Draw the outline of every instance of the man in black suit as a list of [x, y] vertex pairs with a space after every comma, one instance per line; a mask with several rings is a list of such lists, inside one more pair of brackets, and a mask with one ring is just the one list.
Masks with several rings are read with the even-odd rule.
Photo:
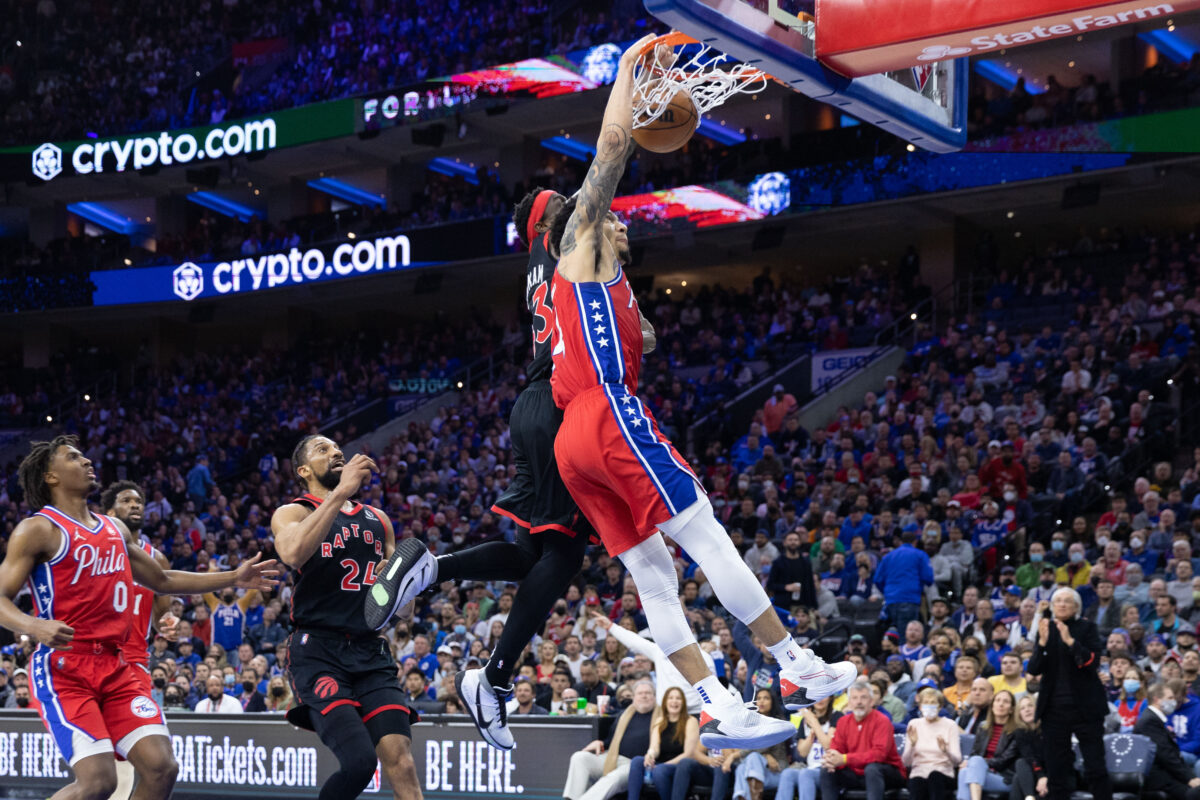
[[1098, 674], [1102, 645], [1095, 623], [1081, 618], [1082, 600], [1075, 590], [1065, 587], [1056, 591], [1051, 600], [1051, 614], [1038, 620], [1038, 638], [1028, 666], [1028, 674], [1041, 677], [1036, 714], [1042, 721], [1049, 792], [1052, 797], [1069, 797], [1073, 763], [1072, 734], [1078, 739], [1084, 762], [1084, 784], [1096, 800], [1112, 800], [1112, 791], [1106, 767], [1103, 737], [1103, 722], [1108, 709], [1106, 692]]
[[1154, 742], [1156, 749], [1153, 766], [1145, 778], [1145, 789], [1163, 792], [1172, 800], [1200, 800], [1200, 777], [1194, 777], [1192, 770], [1182, 761], [1179, 748], [1171, 732], [1166, 726], [1166, 719], [1177, 709], [1176, 680], [1168, 683], [1154, 683], [1147, 693], [1147, 707], [1138, 720], [1134, 728], [1134, 733], [1146, 736]]

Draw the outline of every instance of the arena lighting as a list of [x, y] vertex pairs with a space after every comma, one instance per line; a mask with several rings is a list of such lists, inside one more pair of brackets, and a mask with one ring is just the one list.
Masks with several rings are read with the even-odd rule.
[[382, 196], [366, 191], [336, 178], [326, 177], [308, 181], [308, 186], [312, 188], [355, 205], [381, 208], [385, 208], [386, 202]]
[[570, 139], [565, 136], [556, 136], [541, 140], [540, 145], [544, 148], [580, 161], [587, 162], [596, 155], [596, 148], [584, 142]]
[[[1014, 89], [1020, 76], [1016, 73], [999, 62], [991, 60], [978, 60], [974, 62], [974, 69], [977, 74], [1007, 90]], [[1046, 89], [1038, 86], [1031, 82], [1026, 81], [1026, 91], [1033, 96], [1045, 93]]]
[[735, 130], [720, 125], [707, 118], [701, 120], [696, 132], [718, 143], [726, 146], [744, 143], [746, 139], [745, 135]]
[[1172, 62], [1177, 64], [1188, 63], [1191, 59], [1200, 49], [1178, 33], [1174, 33], [1169, 30], [1157, 30], [1137, 34], [1138, 38], [1154, 47]]
[[446, 157], [438, 157], [431, 160], [427, 166], [431, 171], [451, 177], [460, 177], [473, 185], [478, 185], [479, 182], [474, 168]]
[[90, 402], [90, 395], [88, 394], [84, 394], [83, 398], [85, 402]]
[[235, 218], [245, 224], [253, 219], [264, 219], [265, 215], [261, 211], [225, 198], [212, 192], [194, 192], [186, 196], [189, 201], [225, 216]]
[[67, 205], [67, 211], [108, 230], [118, 233], [129, 235], [136, 233], [140, 226], [124, 215], [93, 202], [78, 202]]

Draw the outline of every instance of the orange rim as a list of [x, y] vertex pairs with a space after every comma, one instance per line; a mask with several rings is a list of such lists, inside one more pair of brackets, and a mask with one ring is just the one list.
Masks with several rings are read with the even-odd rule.
[[656, 37], [649, 42], [641, 49], [640, 56], [644, 57], [650, 53], [653, 49], [660, 45], [666, 45], [672, 47], [683, 45], [698, 44], [698, 40], [686, 34], [676, 31]]

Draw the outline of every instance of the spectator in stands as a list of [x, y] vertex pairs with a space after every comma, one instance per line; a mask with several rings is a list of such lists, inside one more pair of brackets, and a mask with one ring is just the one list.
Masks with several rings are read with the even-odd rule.
[[198, 713], [243, 713], [243, 708], [236, 698], [226, 694], [224, 690], [225, 684], [222, 677], [215, 674], [209, 676], [206, 682], [206, 695], [193, 709]]
[[940, 692], [933, 688], [924, 688], [917, 693], [916, 699], [919, 716], [908, 724], [906, 734], [907, 742], [902, 755], [902, 760], [908, 774], [908, 788], [911, 800], [948, 800], [962, 756], [959, 744], [960, 731], [954, 721], [941, 715], [944, 700]]
[[[762, 798], [764, 789], [774, 789], [778, 784], [781, 772], [788, 762], [789, 743], [781, 742], [766, 748], [755, 751], [733, 751], [724, 759], [723, 770], [731, 763], [736, 763], [733, 799], [738, 800], [758, 800]], [[783, 719], [786, 715], [773, 690], [760, 688], [756, 694], [755, 701], [759, 712], [767, 716]]]
[[779, 433], [783, 427], [784, 421], [798, 410], [798, 403], [794, 395], [786, 392], [783, 384], [775, 384], [771, 395], [764, 404], [763, 413], [764, 429], [768, 436], [773, 436]]
[[820, 777], [823, 770], [822, 761], [824, 753], [832, 743], [832, 735], [841, 713], [833, 710], [833, 698], [824, 698], [811, 706], [802, 710], [798, 734], [795, 744], [797, 760], [781, 773], [776, 793], [776, 800], [815, 800], [820, 786]]
[[964, 733], [975, 734], [985, 720], [989, 712], [994, 695], [994, 690], [991, 684], [986, 678], [978, 677], [974, 681], [965, 702], [960, 700], [957, 708], [958, 712], [958, 724]]
[[562, 793], [566, 800], [606, 800], [625, 790], [628, 784], [630, 763], [634, 757], [644, 756], [649, 748], [652, 719], [655, 715], [655, 688], [648, 679], [637, 682], [633, 692], [633, 703], [621, 714], [605, 741], [595, 740], [571, 757], [566, 784]]
[[515, 679], [513, 697], [508, 703], [507, 711], [508, 715], [523, 715], [534, 716], [547, 715], [550, 713], [545, 708], [535, 702], [536, 695], [533, 682], [522, 676]]
[[1146, 790], [1163, 792], [1173, 799], [1199, 800], [1200, 796], [1200, 777], [1195, 776], [1181, 757], [1179, 747], [1166, 724], [1168, 718], [1177, 709], [1178, 701], [1171, 685], [1157, 682], [1149, 690], [1147, 711], [1142, 714], [1134, 728], [1134, 733], [1148, 737], [1155, 745], [1154, 762], [1145, 779]]
[[838, 721], [830, 746], [822, 756], [822, 765], [826, 771], [821, 774], [820, 786], [822, 800], [837, 800], [843, 789], [865, 789], [869, 800], [882, 800], [887, 789], [901, 788], [905, 780], [904, 768], [894, 740], [891, 721], [881, 712], [872, 708], [871, 692], [868, 684], [861, 681], [851, 686], [847, 693], [847, 713]]
[[934, 583], [933, 572], [928, 555], [914, 546], [915, 537], [912, 531], [904, 531], [901, 535], [901, 546], [884, 557], [880, 562], [874, 577], [875, 584], [882, 592], [884, 599], [884, 609], [890, 625], [897, 628], [906, 627], [909, 621], [917, 619], [924, 588]]
[[1010, 788], [1019, 754], [1016, 733], [1019, 725], [1013, 693], [1003, 690], [994, 694], [986, 720], [977, 730], [972, 752], [958, 775], [958, 797], [962, 800], [980, 800], [984, 792], [1002, 792]]

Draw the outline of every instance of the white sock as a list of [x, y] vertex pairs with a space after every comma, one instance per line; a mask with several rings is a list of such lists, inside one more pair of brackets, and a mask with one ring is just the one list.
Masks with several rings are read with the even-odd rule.
[[785, 669], [791, 669], [795, 668], [806, 669], [811, 662], [809, 651], [799, 646], [789, 633], [782, 641], [768, 648], [780, 666]]
[[706, 704], [721, 706], [728, 705], [735, 702], [730, 694], [714, 675], [710, 674], [693, 685], [697, 692]]

